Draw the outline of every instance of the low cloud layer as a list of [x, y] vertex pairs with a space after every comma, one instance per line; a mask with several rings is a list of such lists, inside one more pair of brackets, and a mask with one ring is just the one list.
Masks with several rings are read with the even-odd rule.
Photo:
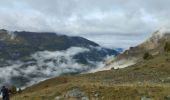
[[95, 62], [89, 61], [92, 63], [97, 66], [86, 65], [78, 63], [74, 58], [73, 60], [73, 56], [79, 53], [86, 52], [87, 52], [90, 50], [86, 48], [75, 47], [71, 47], [71, 48], [61, 51], [52, 51], [54, 52], [48, 51], [43, 51], [35, 53], [31, 55], [32, 61], [25, 62], [17, 61], [8, 61], [8, 65], [6, 66], [1, 67], [0, 70], [1, 75], [0, 78], [0, 85], [6, 84], [20, 86], [25, 86], [37, 83], [46, 79], [58, 76], [65, 74], [71, 74], [84, 73], [95, 69], [99, 67], [101, 68], [104, 67], [104, 63], [102, 62]]
[[[38, 31], [53, 31], [69, 35], [75, 35], [84, 36], [84, 34], [90, 35], [94, 33], [95, 37], [91, 39], [100, 43], [104, 46], [115, 45], [111, 47], [122, 47], [126, 48], [130, 46], [135, 45], [139, 43], [145, 39], [151, 32], [155, 31], [161, 27], [169, 27], [170, 19], [169, 21], [170, 11], [169, 0], [110, 0], [83, 0], [85, 1], [79, 0], [51, 0], [53, 1], [45, 0], [0, 0], [0, 28], [3, 28], [11, 30], [15, 30]], [[112, 35], [113, 39], [109, 38], [105, 39], [95, 40], [98, 39], [101, 34]], [[128, 42], [132, 40], [131, 36], [133, 35], [135, 36], [139, 35], [133, 41], [135, 42]], [[123, 43], [121, 45], [116, 45], [115, 42]], [[125, 40], [118, 38], [116, 38], [117, 34], [118, 35]], [[127, 37], [128, 34], [132, 34]]]

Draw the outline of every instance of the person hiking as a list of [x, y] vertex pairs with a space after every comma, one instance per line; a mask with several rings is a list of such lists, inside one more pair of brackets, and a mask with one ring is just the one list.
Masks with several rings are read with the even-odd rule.
[[2, 86], [2, 88], [0, 92], [1, 94], [2, 92], [2, 99], [5, 100], [10, 100], [9, 97], [9, 92], [8, 88], [7, 88], [4, 86]]

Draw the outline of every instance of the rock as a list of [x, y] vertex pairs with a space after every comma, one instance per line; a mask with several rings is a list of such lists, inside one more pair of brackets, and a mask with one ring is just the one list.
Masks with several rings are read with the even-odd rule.
[[97, 93], [93, 96], [98, 97], [100, 95]]
[[87, 97], [82, 97], [82, 99], [80, 100], [89, 100], [89, 98]]
[[62, 100], [64, 98], [62, 96], [59, 96], [55, 97], [55, 100]]
[[94, 92], [94, 97], [99, 97], [100, 96], [100, 92], [98, 91], [94, 91], [93, 94]]
[[78, 88], [75, 88], [71, 90], [66, 93], [66, 97], [68, 97], [69, 99], [69, 97], [73, 98], [77, 98], [86, 97], [85, 93]]
[[140, 100], [154, 100], [154, 99], [146, 96], [144, 96], [140, 98], [142, 99]]

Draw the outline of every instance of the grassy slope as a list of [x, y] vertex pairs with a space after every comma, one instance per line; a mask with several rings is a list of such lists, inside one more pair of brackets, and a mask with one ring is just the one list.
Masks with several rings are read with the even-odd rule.
[[[45, 81], [33, 86], [26, 89], [20, 94], [17, 95], [12, 98], [12, 100], [54, 100], [55, 97], [59, 95], [65, 95], [67, 91], [74, 87], [78, 87], [87, 94], [87, 95], [90, 99], [94, 98], [98, 98], [98, 100], [139, 100], [144, 96], [154, 98], [154, 100], [164, 100], [166, 96], [170, 95], [170, 54], [166, 53], [155, 56], [153, 59], [142, 61], [140, 62], [135, 65], [122, 69], [114, 69], [112, 70], [99, 72], [91, 74], [87, 74], [75, 76], [64, 76], [51, 79]], [[63, 100], [76, 100], [78, 99], [70, 98], [67, 98]], [[95, 97], [95, 93], [99, 93], [97, 97]]]

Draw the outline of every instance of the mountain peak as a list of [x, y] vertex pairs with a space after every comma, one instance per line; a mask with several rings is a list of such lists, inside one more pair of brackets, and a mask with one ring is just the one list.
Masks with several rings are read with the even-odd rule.
[[[151, 37], [152, 38], [156, 39], [160, 39], [164, 34], [164, 32], [160, 30], [159, 30], [155, 32], [154, 32]], [[150, 38], [149, 37], [149, 39], [150, 39]]]
[[6, 32], [8, 30], [2, 29], [0, 29], [0, 32]]
[[157, 31], [153, 33], [151, 38], [160, 39], [161, 38], [166, 34], [170, 34], [170, 28], [164, 27], [161, 28]]
[[157, 48], [162, 42], [160, 41], [169, 41], [170, 37], [169, 39], [170, 33], [170, 28], [164, 28], [166, 27], [162, 28], [161, 28], [153, 33], [151, 37], [147, 39], [144, 43], [140, 44], [139, 47], [141, 47], [147, 50], [151, 50]]

